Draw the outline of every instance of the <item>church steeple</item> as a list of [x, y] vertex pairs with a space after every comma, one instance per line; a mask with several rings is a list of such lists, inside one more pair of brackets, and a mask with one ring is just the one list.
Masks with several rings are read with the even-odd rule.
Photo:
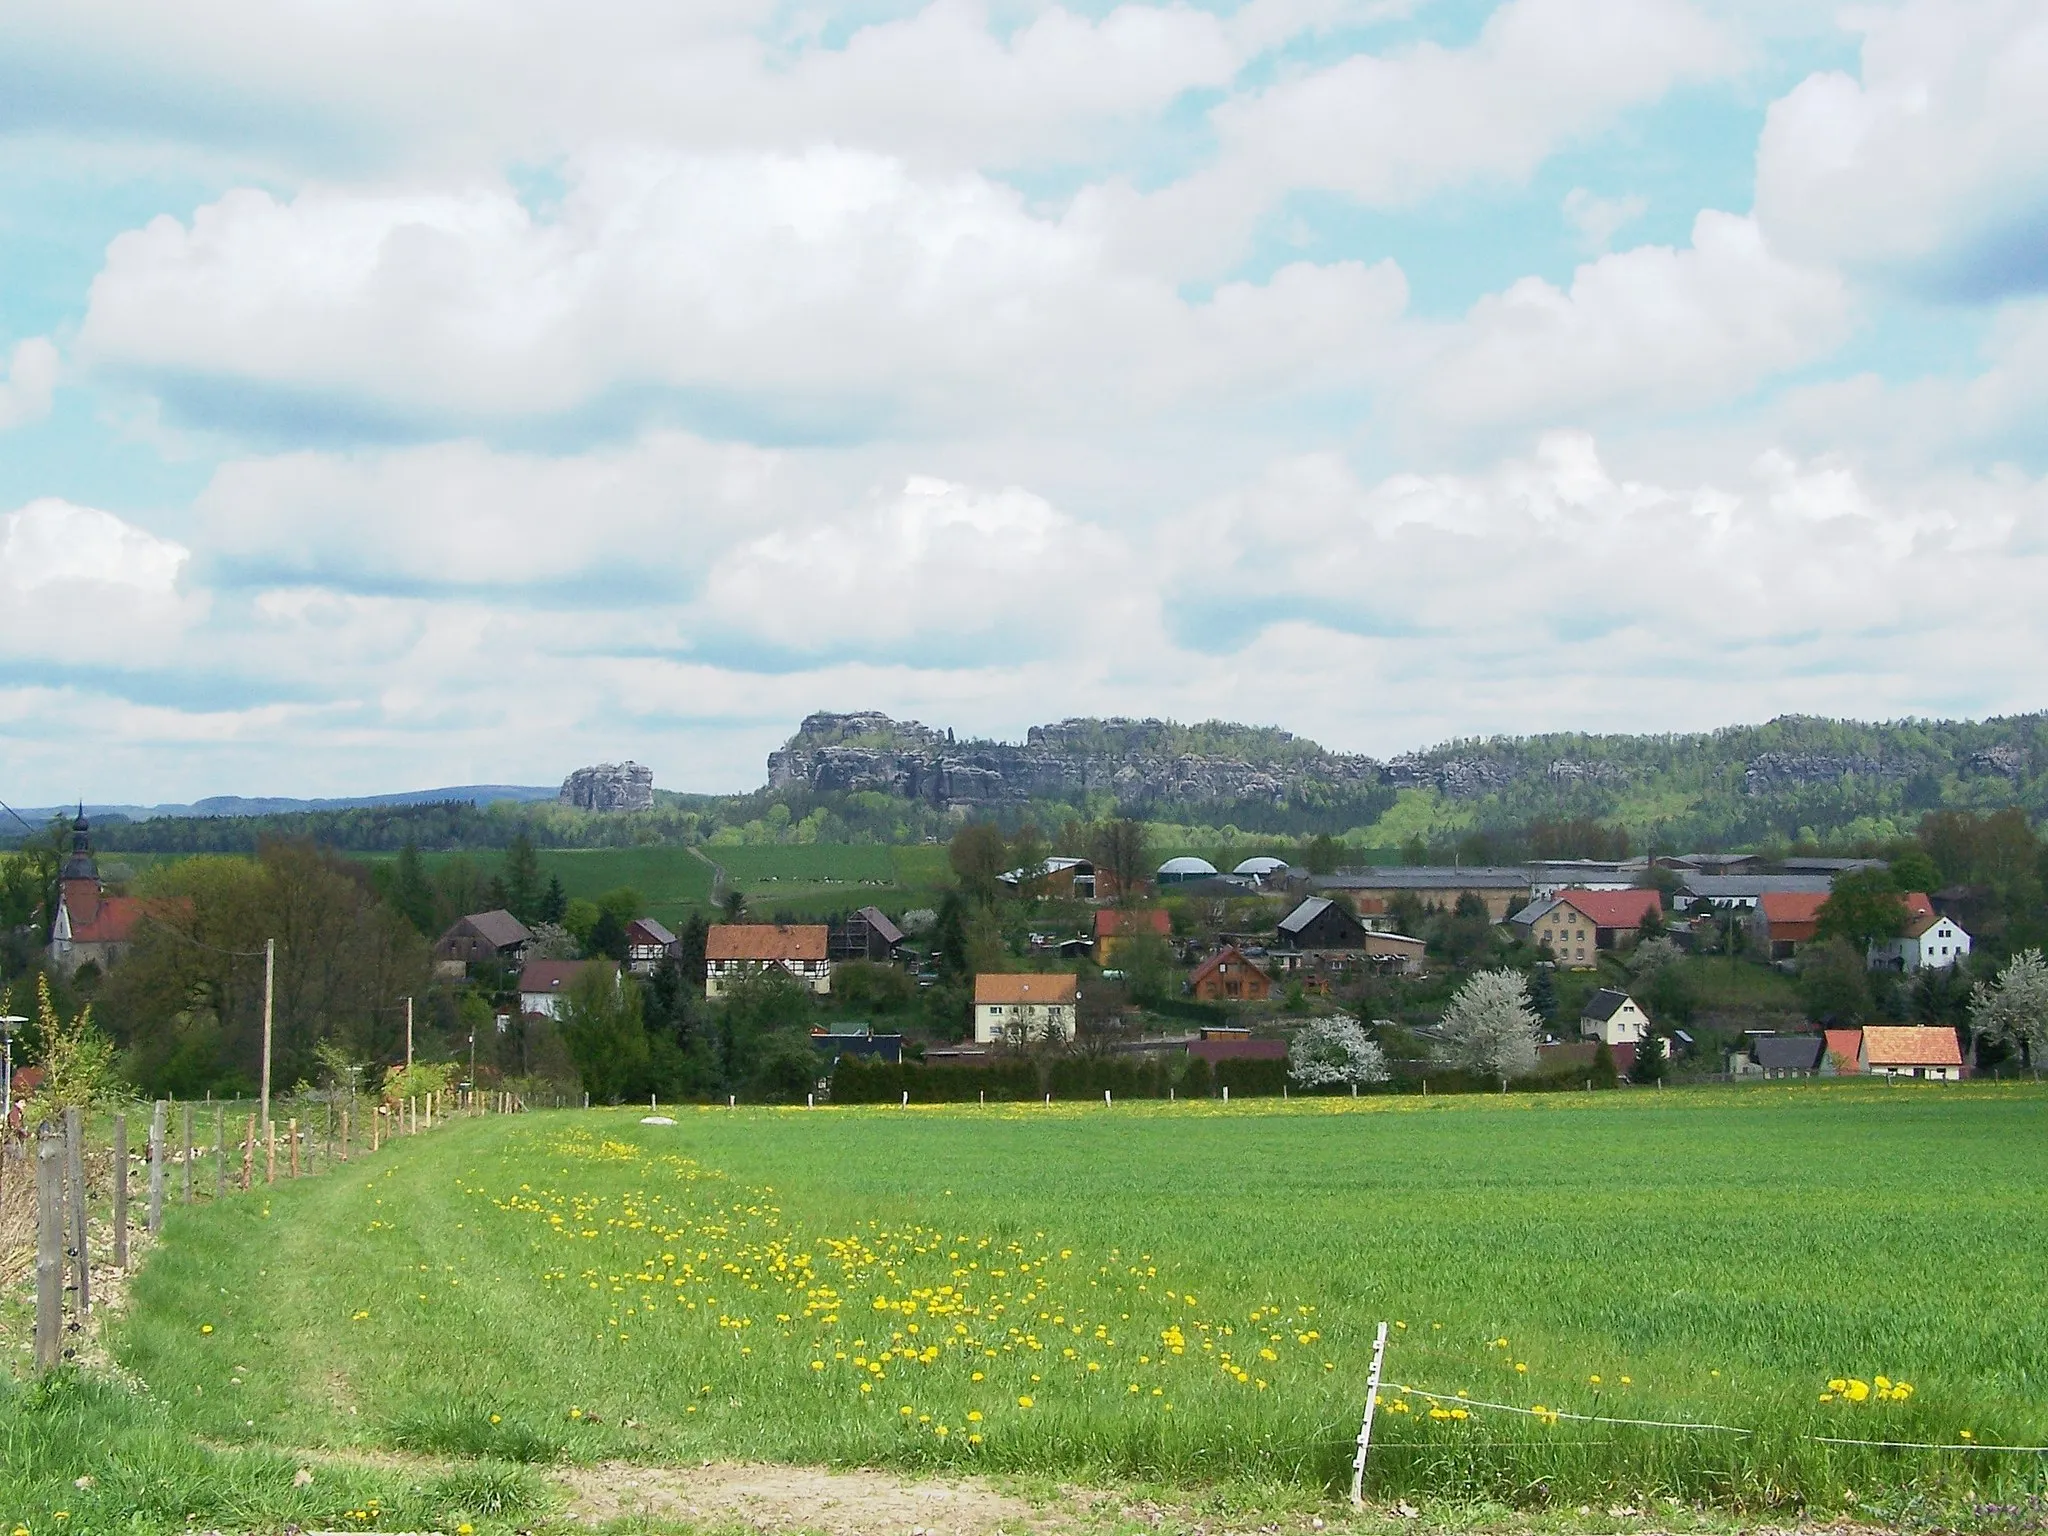
[[90, 824], [80, 801], [72, 832], [72, 850], [62, 872], [61, 879], [67, 881], [82, 879], [98, 883], [96, 863], [91, 851], [90, 840]]

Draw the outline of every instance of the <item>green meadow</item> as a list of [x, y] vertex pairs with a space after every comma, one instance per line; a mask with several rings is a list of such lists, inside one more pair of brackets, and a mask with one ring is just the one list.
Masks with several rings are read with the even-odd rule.
[[[502, 1481], [501, 1506], [519, 1508], [518, 1467], [558, 1459], [675, 1462], [738, 1457], [1148, 1482], [1292, 1499], [1330, 1495], [1346, 1483], [1377, 1323], [1393, 1325], [1367, 1492], [1377, 1499], [1497, 1501], [1519, 1506], [1675, 1499], [1737, 1509], [1947, 1510], [2040, 1488], [2040, 1458], [1988, 1448], [2048, 1444], [2048, 1094], [2033, 1085], [1896, 1086], [1847, 1083], [1594, 1095], [877, 1109], [683, 1109], [664, 1127], [623, 1109], [464, 1121], [324, 1176], [172, 1214], [110, 1342], [116, 1361], [147, 1389], [154, 1433], [265, 1464], [306, 1449], [428, 1452]], [[9, 1461], [0, 1492], [39, 1536], [55, 1499], [76, 1508], [93, 1493], [36, 1481]], [[1894, 1449], [1829, 1441], [1911, 1442], [1987, 1450]], [[0, 1408], [19, 1437], [20, 1401]]]

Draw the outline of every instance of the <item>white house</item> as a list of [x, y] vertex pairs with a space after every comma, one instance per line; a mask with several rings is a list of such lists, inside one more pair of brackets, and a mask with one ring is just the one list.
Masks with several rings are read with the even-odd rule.
[[975, 1038], [978, 1043], [1024, 1043], [1052, 1040], [1073, 1040], [1076, 1030], [1078, 983], [1076, 974], [1016, 973], [986, 973], [975, 977]]
[[1909, 915], [1901, 936], [1869, 945], [1867, 962], [1870, 969], [1887, 969], [1909, 973], [1925, 969], [1947, 969], [1970, 953], [1972, 937], [1951, 918], [1935, 914], [1927, 896], [1916, 892], [1905, 897]]
[[560, 1018], [565, 997], [585, 970], [594, 967], [609, 972], [616, 984], [618, 973], [617, 963], [609, 960], [540, 960], [528, 962], [521, 971], [518, 986], [521, 1014]]
[[1582, 1010], [1580, 1028], [1582, 1038], [1598, 1039], [1610, 1046], [1638, 1045], [1649, 1031], [1651, 1020], [1626, 992], [1611, 988], [1602, 988], [1595, 992]]

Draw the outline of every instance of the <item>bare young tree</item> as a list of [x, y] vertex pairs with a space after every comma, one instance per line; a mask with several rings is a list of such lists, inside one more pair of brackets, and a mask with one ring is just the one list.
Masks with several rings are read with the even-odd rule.
[[1455, 993], [1443, 1017], [1438, 1055], [1445, 1065], [1488, 1077], [1511, 1078], [1532, 1072], [1538, 1061], [1539, 1018], [1531, 1006], [1525, 978], [1518, 972], [1505, 968], [1478, 973]]

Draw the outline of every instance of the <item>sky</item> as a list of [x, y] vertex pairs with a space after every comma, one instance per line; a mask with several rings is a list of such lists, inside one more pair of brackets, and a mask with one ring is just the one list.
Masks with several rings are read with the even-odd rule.
[[0, 800], [155, 802], [219, 793], [341, 795], [470, 782], [552, 783], [581, 763], [635, 757], [669, 789], [753, 787], [764, 757], [808, 711], [874, 709], [991, 736], [1082, 713], [1246, 720], [1381, 756], [1454, 737], [1553, 730], [1695, 730], [1782, 714], [1983, 716], [2048, 706], [2048, 11], [2038, 1], [1216, 0], [1216, 4], [719, 0], [0, 1]]

